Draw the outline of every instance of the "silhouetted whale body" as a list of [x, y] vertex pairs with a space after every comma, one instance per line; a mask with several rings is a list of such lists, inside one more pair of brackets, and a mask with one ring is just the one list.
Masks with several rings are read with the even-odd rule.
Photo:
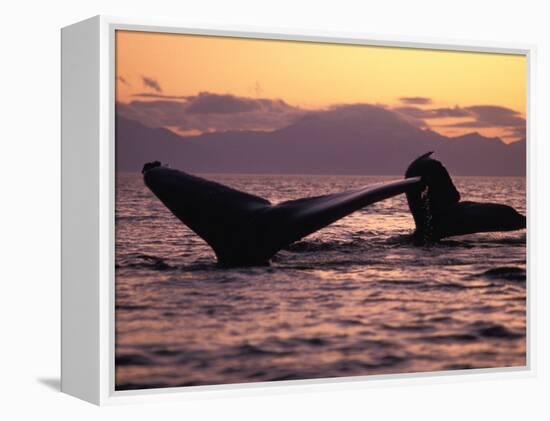
[[171, 212], [212, 247], [219, 263], [224, 266], [248, 266], [269, 264], [269, 259], [284, 247], [368, 205], [405, 192], [420, 183], [420, 176], [323, 196], [303, 198], [273, 205], [266, 199], [253, 195], [173, 169], [162, 166], [160, 162], [146, 163], [142, 171], [145, 184], [162, 202]]
[[414, 186], [406, 193], [409, 206], [415, 222], [416, 228], [414, 236], [416, 242], [421, 244], [433, 242], [446, 237], [483, 232], [510, 231], [526, 228], [526, 218], [510, 206], [492, 203], [480, 203], [467, 201], [461, 202], [460, 195], [445, 167], [437, 160], [431, 158], [433, 151], [421, 156], [411, 163], [405, 174], [405, 178], [421, 177], [422, 183]]

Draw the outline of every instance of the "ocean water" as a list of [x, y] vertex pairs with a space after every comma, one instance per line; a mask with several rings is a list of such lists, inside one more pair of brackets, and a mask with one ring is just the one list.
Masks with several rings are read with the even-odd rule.
[[[144, 185], [140, 174], [117, 175], [116, 196], [116, 390], [269, 381], [526, 365], [526, 231], [480, 234], [452, 238], [430, 247], [413, 247], [409, 238], [414, 226], [404, 195], [365, 208], [277, 253], [269, 267], [227, 269], [217, 268], [212, 250], [167, 210]], [[227, 175], [203, 176], [276, 202], [339, 191], [399, 178], [362, 176]], [[490, 201], [511, 205], [525, 215], [525, 178], [454, 177], [463, 200]]]

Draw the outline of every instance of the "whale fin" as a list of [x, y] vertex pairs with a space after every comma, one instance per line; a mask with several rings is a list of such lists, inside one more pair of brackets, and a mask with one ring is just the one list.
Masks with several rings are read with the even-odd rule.
[[367, 206], [403, 193], [420, 184], [420, 177], [382, 183], [348, 191], [314, 197], [306, 198], [284, 202], [271, 207], [265, 211], [265, 216], [271, 223], [270, 235], [274, 248], [279, 249], [321, 229], [350, 214]]
[[[407, 169], [405, 175], [406, 178], [415, 177], [421, 177], [424, 183], [428, 188], [428, 195], [432, 211], [436, 212], [460, 201], [460, 194], [456, 188], [445, 166], [438, 160], [431, 158], [433, 152], [429, 152], [414, 160]], [[410, 195], [418, 192], [411, 192]]]
[[420, 183], [420, 178], [411, 178], [323, 196], [305, 198], [284, 202], [274, 206], [266, 199], [236, 190], [229, 187], [165, 167], [147, 165], [144, 169], [144, 182], [150, 189], [173, 214], [210, 245], [216, 254], [219, 263], [226, 266], [239, 266], [267, 264], [270, 258], [282, 248], [368, 205], [405, 192], [412, 187]]

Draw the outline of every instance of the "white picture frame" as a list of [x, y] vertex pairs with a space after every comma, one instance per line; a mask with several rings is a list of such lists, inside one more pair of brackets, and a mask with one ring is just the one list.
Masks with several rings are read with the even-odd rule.
[[527, 57], [527, 152], [528, 266], [533, 254], [531, 228], [533, 203], [532, 198], [534, 171], [532, 164], [534, 151], [533, 118], [532, 114], [535, 49], [533, 45], [515, 45], [480, 42], [463, 44], [459, 41], [377, 36], [353, 33], [323, 33], [300, 30], [246, 27], [230, 25], [216, 26], [162, 21], [97, 16], [63, 28], [61, 32], [62, 60], [62, 319], [62, 368], [61, 391], [98, 405], [159, 400], [201, 398], [212, 396], [241, 396], [245, 394], [279, 393], [314, 390], [328, 390], [345, 387], [377, 387], [381, 384], [419, 384], [533, 376], [535, 372], [534, 339], [534, 281], [527, 270], [527, 363], [525, 367], [463, 370], [448, 372], [400, 374], [210, 386], [131, 391], [114, 391], [114, 200], [115, 196], [114, 133], [115, 30], [126, 30], [290, 40], [481, 52], [523, 54]]

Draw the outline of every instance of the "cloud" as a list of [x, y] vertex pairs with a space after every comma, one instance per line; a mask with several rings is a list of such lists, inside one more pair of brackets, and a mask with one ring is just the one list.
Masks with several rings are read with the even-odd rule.
[[411, 106], [406, 107], [397, 107], [393, 110], [401, 113], [415, 118], [424, 119], [447, 118], [455, 118], [470, 117], [472, 116], [471, 112], [466, 109], [461, 108], [457, 106], [453, 108], [437, 108], [427, 109]]
[[425, 105], [433, 103], [431, 98], [423, 97], [401, 97], [400, 96], [399, 101], [405, 104], [416, 105]]
[[353, 129], [358, 133], [363, 131], [370, 133], [377, 130], [383, 132], [388, 130], [393, 132], [401, 130], [403, 128], [410, 129], [412, 125], [417, 128], [427, 128], [426, 123], [422, 120], [403, 114], [396, 112], [382, 104], [355, 103], [353, 104], [341, 104], [335, 105], [326, 110], [318, 111], [315, 115], [320, 115], [325, 122], [329, 122], [338, 127], [346, 126]]
[[461, 118], [470, 116], [469, 111], [462, 108], [456, 106], [453, 108], [437, 108], [432, 110], [433, 114], [433, 118]]
[[495, 128], [504, 129], [506, 134], [503, 137], [513, 138], [524, 137], [526, 129], [526, 121], [519, 112], [513, 110], [505, 107], [492, 105], [474, 105], [476, 106], [447, 108], [422, 108], [411, 106], [397, 107], [393, 110], [402, 114], [418, 120], [426, 120], [444, 118], [458, 119], [459, 121], [436, 125], [436, 127], [457, 128], [470, 129], [483, 128]]
[[525, 120], [520, 113], [511, 109], [499, 106], [489, 105], [479, 105], [467, 107], [464, 109], [471, 114], [469, 115], [474, 118], [474, 120], [452, 124], [456, 127], [492, 127], [496, 126], [507, 127], [515, 127], [521, 125], [525, 125]]
[[[143, 99], [117, 104], [117, 113], [125, 117], [136, 120], [150, 127], [168, 127], [182, 134], [224, 131], [240, 131], [244, 130], [271, 131], [286, 127], [306, 115], [313, 117], [323, 113], [328, 118], [327, 112], [332, 112], [331, 118], [337, 118], [334, 123], [343, 124], [348, 117], [356, 121], [362, 120], [365, 125], [376, 125], [378, 118], [389, 118], [389, 113], [395, 117], [391, 126], [397, 128], [404, 124], [422, 129], [433, 129], [445, 132], [453, 128], [461, 129], [492, 128], [500, 129], [504, 138], [517, 139], [525, 136], [525, 119], [517, 112], [508, 108], [491, 105], [478, 105], [466, 107], [453, 107], [423, 108], [412, 106], [404, 106], [391, 108], [378, 104], [341, 104], [330, 107], [326, 110], [307, 110], [292, 106], [282, 100], [263, 98], [240, 97], [235, 95], [204, 92], [189, 96], [166, 95], [161, 93], [142, 92], [134, 95]], [[374, 120], [368, 116], [377, 116]], [[442, 123], [436, 119], [445, 119]]]
[[509, 128], [508, 133], [508, 137], [517, 140], [525, 139], [526, 137], [526, 124], [524, 123], [523, 125], [519, 125], [515, 127]]
[[139, 92], [141, 93], [136, 93], [131, 96], [145, 98], [163, 99], [182, 100], [187, 100], [189, 96], [179, 95], [167, 95], [159, 93]]
[[428, 128], [429, 126], [425, 120], [424, 121], [426, 114], [423, 109], [415, 107], [400, 107], [394, 108], [388, 107], [383, 104], [376, 104], [375, 106], [378, 108], [390, 111], [401, 120], [405, 121], [409, 124], [419, 128]]
[[526, 132], [526, 120], [522, 117], [520, 113], [511, 109], [504, 107], [492, 105], [477, 105], [464, 108], [470, 113], [472, 120], [454, 123], [447, 125], [448, 127], [471, 128], [486, 128], [497, 127], [506, 129], [509, 137], [524, 137]]
[[158, 81], [152, 78], [144, 76], [142, 76], [142, 82], [144, 86], [150, 88], [159, 93], [163, 91], [159, 84]]
[[128, 83], [127, 79], [122, 76], [117, 76], [117, 80], [121, 82], [123, 84], [129, 86], [131, 86], [129, 82]]
[[239, 97], [231, 95], [223, 95], [201, 92], [199, 95], [189, 98], [190, 104], [187, 112], [199, 114], [223, 114], [247, 112], [255, 111], [261, 109], [260, 100], [243, 97]]
[[137, 100], [126, 103], [117, 103], [117, 113], [125, 117], [139, 121], [150, 127], [169, 127], [182, 133], [240, 130], [273, 130], [288, 126], [298, 118], [308, 113], [308, 111], [290, 105], [283, 101], [264, 98], [258, 99], [202, 92], [197, 95], [177, 98], [185, 100], [174, 100], [169, 96], [153, 94], [145, 96], [156, 100]]
[[435, 108], [427, 109], [416, 107], [398, 107], [394, 108], [395, 111], [417, 118], [425, 119], [448, 118], [470, 118], [471, 120], [453, 123], [449, 126], [460, 127], [510, 127], [525, 123], [525, 120], [520, 113], [511, 109], [499, 106], [491, 105], [475, 105], [477, 106], [446, 108]]
[[207, 92], [201, 92], [197, 95], [187, 97], [189, 103], [188, 112], [198, 114], [227, 114], [253, 112], [278, 113], [287, 111], [295, 108], [290, 106], [285, 102], [281, 100], [276, 100], [261, 98], [256, 98], [240, 97], [228, 94], [215, 94]]

